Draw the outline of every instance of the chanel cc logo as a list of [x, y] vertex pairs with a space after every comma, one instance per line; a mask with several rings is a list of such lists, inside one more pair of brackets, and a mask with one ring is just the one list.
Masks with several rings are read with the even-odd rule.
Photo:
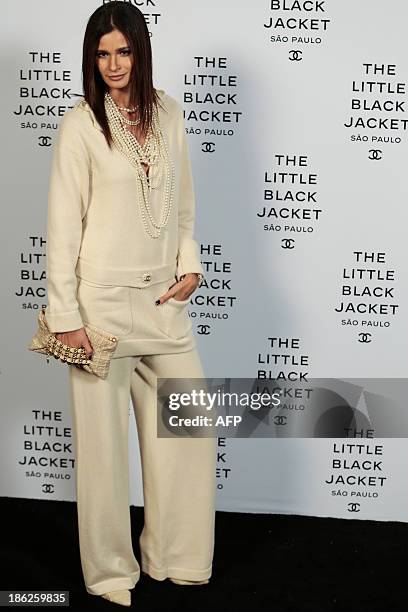
[[302, 60], [302, 51], [300, 50], [290, 50], [289, 53], [289, 60], [292, 61], [298, 61]]
[[273, 420], [274, 420], [274, 424], [277, 425], [281, 426], [282, 425], [286, 425], [287, 423], [287, 417], [283, 415], [276, 415]]
[[351, 512], [359, 512], [360, 510], [360, 504], [356, 502], [350, 502], [348, 505], [348, 511]]
[[378, 160], [382, 159], [382, 151], [380, 150], [376, 150], [372, 149], [369, 152], [369, 156], [367, 157], [371, 160]]
[[54, 491], [54, 485], [52, 484], [43, 484], [42, 487], [42, 491], [45, 493], [53, 493]]
[[358, 341], [362, 343], [370, 343], [371, 341], [371, 333], [365, 332], [366, 333], [362, 332], [359, 335], [359, 339]]
[[203, 142], [202, 145], [202, 151], [207, 153], [211, 153], [215, 151], [215, 143], [209, 142]]
[[282, 243], [281, 245], [283, 249], [293, 249], [294, 247], [294, 239], [285, 238], [280, 242]]
[[39, 136], [38, 141], [39, 146], [51, 146], [51, 137], [49, 136]]
[[197, 328], [197, 333], [201, 335], [209, 335], [210, 333], [210, 326], [206, 324], [199, 324]]

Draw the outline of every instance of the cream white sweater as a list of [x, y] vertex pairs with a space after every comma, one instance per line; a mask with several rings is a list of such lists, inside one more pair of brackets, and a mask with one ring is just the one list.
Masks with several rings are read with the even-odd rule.
[[[190, 158], [181, 105], [162, 90], [157, 90], [166, 110], [159, 109], [159, 118], [166, 137], [175, 169], [175, 185], [173, 205], [168, 223], [158, 239], [151, 238], [144, 229], [137, 200], [136, 170], [125, 156], [114, 147], [111, 151], [92, 110], [84, 99], [80, 99], [73, 108], [67, 111], [61, 120], [53, 153], [48, 199], [46, 262], [48, 305], [46, 309], [46, 319], [51, 331], [60, 332], [74, 330], [83, 326], [76, 297], [78, 276], [103, 284], [142, 286], [160, 281], [174, 273], [175, 279], [188, 272], [204, 273], [200, 260], [198, 246], [193, 237], [195, 213], [195, 200]], [[154, 216], [158, 219], [163, 200], [163, 185], [153, 190], [150, 203]]]

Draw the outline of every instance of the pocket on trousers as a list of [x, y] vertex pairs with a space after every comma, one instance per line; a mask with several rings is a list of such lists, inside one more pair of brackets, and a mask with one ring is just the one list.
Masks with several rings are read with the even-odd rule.
[[104, 285], [96, 283], [78, 277], [77, 298], [80, 312], [84, 323], [92, 324], [114, 334], [127, 334], [131, 332], [133, 326], [131, 304], [130, 286]]
[[188, 314], [188, 306], [190, 302], [190, 298], [183, 300], [178, 300], [172, 297], [170, 297], [166, 302], [155, 308], [160, 308], [160, 326], [163, 332], [170, 337], [175, 339], [179, 339], [187, 335], [192, 330], [192, 323]]

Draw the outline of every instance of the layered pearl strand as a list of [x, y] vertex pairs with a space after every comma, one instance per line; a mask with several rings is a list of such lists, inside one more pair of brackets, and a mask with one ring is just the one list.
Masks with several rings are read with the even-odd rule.
[[[124, 124], [137, 125], [140, 120], [132, 121], [124, 117], [109, 93], [105, 92], [104, 102], [107, 117], [114, 144], [118, 149], [132, 164], [137, 169], [140, 180], [137, 181], [138, 198], [139, 208], [145, 230], [151, 238], [158, 238], [163, 227], [167, 226], [173, 202], [175, 175], [174, 165], [169, 153], [168, 147], [159, 123], [157, 110], [154, 106], [152, 126], [148, 130], [144, 143], [142, 147], [136, 138]], [[160, 186], [165, 174], [164, 196], [159, 221], [154, 218], [149, 202], [151, 190]], [[148, 177], [142, 163], [148, 166]], [[129, 112], [134, 112], [135, 109], [125, 109]]]

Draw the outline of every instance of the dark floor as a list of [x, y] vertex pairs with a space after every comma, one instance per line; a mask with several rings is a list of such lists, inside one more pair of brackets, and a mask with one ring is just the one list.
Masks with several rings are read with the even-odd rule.
[[[132, 606], [140, 611], [203, 611], [210, 612], [243, 610], [288, 611], [344, 610], [349, 611], [408, 611], [404, 587], [408, 585], [408, 523], [306, 517], [294, 515], [252, 514], [217, 512], [215, 553], [212, 578], [206, 586], [176, 586], [167, 580], [160, 582], [143, 575], [132, 593]], [[1, 544], [2, 590], [25, 590], [58, 589], [70, 592], [70, 608], [77, 610], [123, 610], [127, 609], [87, 593], [84, 588], [79, 557], [76, 504], [72, 502], [0, 498], [3, 531]], [[134, 551], [139, 560], [138, 538], [143, 525], [143, 509], [131, 507]]]

